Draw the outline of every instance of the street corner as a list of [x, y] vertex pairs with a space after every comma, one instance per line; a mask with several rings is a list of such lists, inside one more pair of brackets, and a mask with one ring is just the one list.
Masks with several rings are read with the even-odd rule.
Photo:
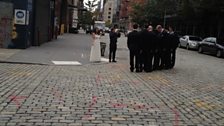
[[0, 49], [0, 61], [7, 61], [7, 59], [8, 59], [14, 55], [19, 53], [19, 52], [23, 50], [17, 49]]

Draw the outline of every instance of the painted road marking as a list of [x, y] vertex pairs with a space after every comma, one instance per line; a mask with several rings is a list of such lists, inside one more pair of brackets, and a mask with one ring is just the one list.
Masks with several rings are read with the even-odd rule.
[[51, 61], [56, 65], [82, 65], [80, 62], [76, 61]]

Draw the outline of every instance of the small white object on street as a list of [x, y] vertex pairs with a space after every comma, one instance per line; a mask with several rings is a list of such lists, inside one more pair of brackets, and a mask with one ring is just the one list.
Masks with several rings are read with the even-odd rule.
[[56, 65], [82, 65], [80, 62], [76, 61], [51, 61]]
[[103, 58], [101, 58], [101, 61], [104, 62], [109, 62], [109, 59]]

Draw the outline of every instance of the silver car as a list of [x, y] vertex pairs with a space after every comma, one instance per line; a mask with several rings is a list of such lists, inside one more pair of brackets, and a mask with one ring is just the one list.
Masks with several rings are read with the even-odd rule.
[[197, 50], [198, 48], [199, 41], [200, 43], [202, 40], [200, 37], [188, 35], [186, 35], [180, 38], [179, 48], [180, 47], [185, 47], [187, 49], [193, 49]]

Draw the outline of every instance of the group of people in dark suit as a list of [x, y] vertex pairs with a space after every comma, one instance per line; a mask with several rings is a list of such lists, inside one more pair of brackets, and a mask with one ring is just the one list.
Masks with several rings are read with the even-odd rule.
[[136, 72], [140, 72], [144, 71], [147, 72], [151, 72], [154, 70], [171, 69], [173, 68], [175, 64], [176, 54], [176, 50], [178, 46], [179, 42], [179, 38], [170, 26], [168, 30], [163, 29], [161, 25], [157, 25], [156, 30], [154, 31], [152, 26], [148, 26], [143, 29], [142, 31], [138, 31], [138, 25], [134, 23], [133, 27], [133, 31], [128, 34], [128, 38], [127, 42], [130, 53], [130, 70], [132, 73], [135, 69]]

